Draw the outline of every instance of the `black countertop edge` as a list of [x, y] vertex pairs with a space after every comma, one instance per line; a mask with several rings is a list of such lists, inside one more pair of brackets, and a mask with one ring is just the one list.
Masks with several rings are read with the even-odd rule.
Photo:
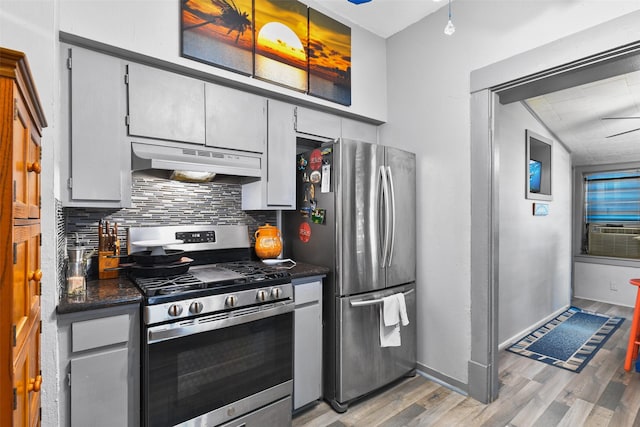
[[293, 267], [288, 270], [291, 275], [291, 279], [297, 279], [306, 277], [317, 276], [322, 276], [326, 275], [330, 272], [329, 268], [301, 262], [297, 262], [297, 264]]
[[60, 300], [56, 310], [58, 314], [65, 314], [111, 307], [129, 304], [139, 304], [143, 298], [139, 291], [133, 283], [125, 277], [111, 279], [93, 280], [87, 282], [86, 291], [85, 295], [77, 297], [73, 296], [63, 295]]

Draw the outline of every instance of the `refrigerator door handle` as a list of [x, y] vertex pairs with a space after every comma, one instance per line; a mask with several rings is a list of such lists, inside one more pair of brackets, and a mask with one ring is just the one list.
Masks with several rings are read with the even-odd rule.
[[395, 194], [395, 190], [391, 168], [387, 166], [388, 183], [390, 199], [391, 209], [391, 216], [390, 220], [391, 224], [390, 240], [390, 244], [388, 252], [388, 256], [387, 265], [389, 267], [391, 266], [394, 250], [395, 239], [396, 223], [396, 213]]
[[[369, 300], [351, 301], [350, 304], [353, 307], [369, 306], [379, 304], [381, 304], [383, 301], [382, 297], [378, 299]], [[403, 293], [405, 297], [414, 292], [414, 291], [415, 290], [411, 289]]]
[[385, 223], [384, 226], [384, 240], [382, 253], [381, 260], [383, 269], [386, 266], [386, 261], [388, 257], [389, 247], [389, 224], [390, 208], [389, 204], [388, 183], [387, 177], [386, 170], [384, 166], [380, 166], [379, 170], [380, 172], [381, 181], [382, 195], [384, 206]]

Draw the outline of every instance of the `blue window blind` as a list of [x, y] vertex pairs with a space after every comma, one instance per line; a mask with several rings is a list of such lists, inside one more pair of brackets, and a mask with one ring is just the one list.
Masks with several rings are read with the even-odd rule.
[[628, 170], [626, 171], [602, 172], [584, 175], [585, 185], [585, 222], [590, 223], [635, 222], [640, 222], [640, 170]]

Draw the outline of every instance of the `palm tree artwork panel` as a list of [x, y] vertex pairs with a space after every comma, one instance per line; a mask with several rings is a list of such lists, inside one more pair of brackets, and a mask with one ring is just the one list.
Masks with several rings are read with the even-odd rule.
[[295, 0], [181, 0], [181, 55], [187, 58], [256, 78], [344, 105], [351, 105], [351, 28]]
[[253, 0], [182, 0], [182, 56], [233, 71], [248, 75], [253, 75]]

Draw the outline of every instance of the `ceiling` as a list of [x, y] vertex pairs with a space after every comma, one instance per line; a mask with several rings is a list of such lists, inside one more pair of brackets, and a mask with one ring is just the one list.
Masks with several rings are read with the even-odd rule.
[[[531, 110], [547, 127], [571, 152], [572, 164], [577, 166], [640, 161], [640, 130], [624, 133], [633, 129], [640, 128], [640, 71], [629, 73], [530, 98], [525, 101]], [[357, 5], [345, 0], [322, 0], [322, 5], [332, 12], [377, 35], [387, 38], [443, 7], [447, 7], [447, 0], [438, 1], [430, 0], [374, 0]], [[606, 117], [612, 117], [620, 119], [602, 119]], [[617, 136], [608, 136], [623, 133]]]
[[[386, 38], [419, 21], [426, 16], [447, 5], [446, 0], [374, 0], [357, 5], [345, 0], [321, 0], [322, 6], [339, 16], [345, 18], [363, 28], [382, 37]], [[442, 22], [443, 29], [446, 22]]]
[[[640, 70], [531, 98], [525, 101], [530, 108], [556, 137], [571, 151], [572, 162], [575, 166], [640, 161]], [[602, 119], [607, 117], [616, 119]], [[627, 132], [634, 129], [638, 131]]]

